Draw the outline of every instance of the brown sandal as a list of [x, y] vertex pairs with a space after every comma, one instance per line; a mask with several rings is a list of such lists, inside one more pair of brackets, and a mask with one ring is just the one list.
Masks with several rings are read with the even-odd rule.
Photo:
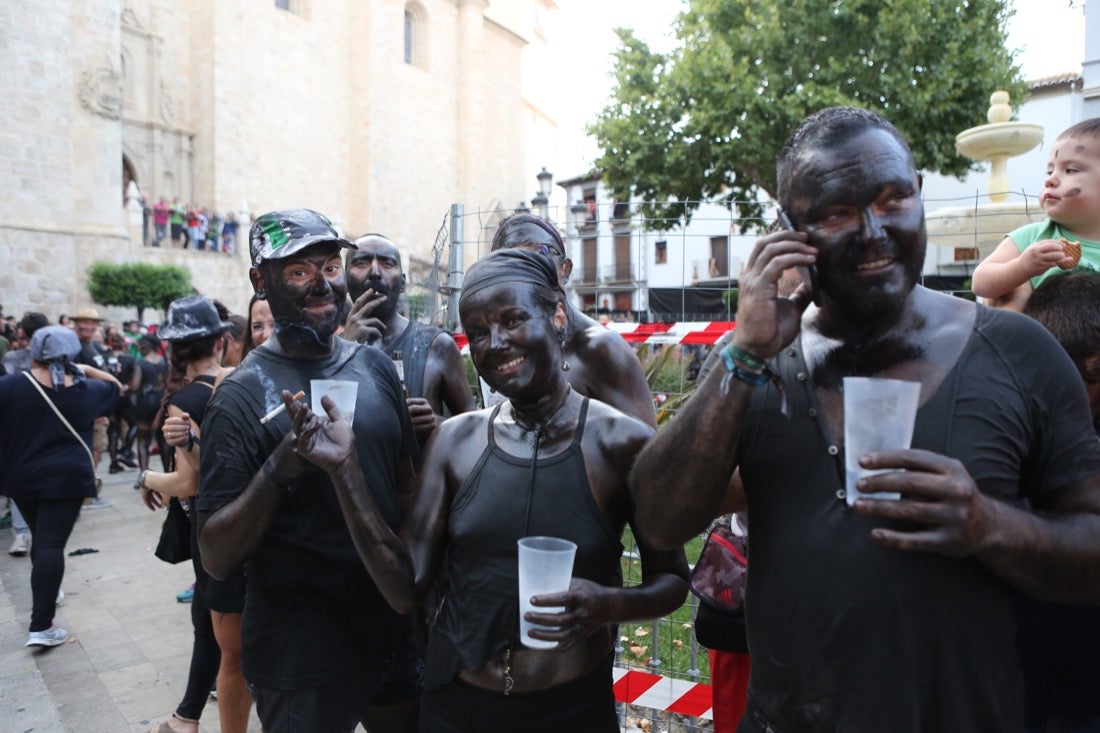
[[[165, 721], [150, 729], [149, 733], [178, 733], [175, 729], [171, 727], [168, 721]], [[198, 726], [199, 722], [198, 720], [184, 718], [173, 712], [172, 718], [181, 722], [191, 724]]]

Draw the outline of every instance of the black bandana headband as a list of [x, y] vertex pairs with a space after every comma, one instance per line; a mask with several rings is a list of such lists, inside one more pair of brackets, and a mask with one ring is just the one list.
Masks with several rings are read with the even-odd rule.
[[533, 285], [549, 287], [564, 293], [559, 283], [556, 269], [551, 261], [546, 255], [522, 249], [503, 249], [492, 253], [475, 262], [469, 269], [465, 276], [459, 303], [485, 288], [500, 284], [528, 283]]

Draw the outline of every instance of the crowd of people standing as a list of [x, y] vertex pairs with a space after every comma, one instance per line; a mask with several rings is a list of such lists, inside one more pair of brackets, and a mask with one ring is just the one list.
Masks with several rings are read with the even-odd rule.
[[189, 203], [182, 203], [177, 196], [170, 204], [165, 197], [161, 197], [154, 203], [150, 203], [148, 196], [142, 195], [143, 219], [143, 242], [146, 246], [161, 247], [167, 239], [171, 246], [178, 248], [231, 254], [236, 250], [239, 225], [235, 212], [230, 211], [223, 216], [219, 211]]

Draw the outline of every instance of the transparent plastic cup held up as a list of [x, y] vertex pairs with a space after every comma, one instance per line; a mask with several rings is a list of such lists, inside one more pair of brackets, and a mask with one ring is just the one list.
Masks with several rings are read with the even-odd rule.
[[858, 462], [861, 457], [871, 452], [883, 450], [906, 449], [910, 447], [919, 400], [921, 384], [917, 382], [887, 379], [846, 377], [843, 381], [846, 478], [846, 500], [850, 506], [861, 496], [877, 499], [899, 499], [900, 495], [896, 493], [861, 494], [856, 487], [857, 481], [862, 477], [890, 471], [861, 469]]
[[322, 417], [328, 416], [321, 404], [321, 398], [325, 395], [330, 396], [339, 410], [344, 421], [350, 425], [354, 424], [354, 416], [358, 390], [358, 383], [354, 381], [336, 380], [311, 380], [311, 411]]
[[518, 575], [520, 639], [525, 646], [536, 649], [551, 649], [557, 647], [557, 642], [540, 640], [529, 637], [528, 632], [533, 629], [555, 630], [555, 627], [547, 627], [529, 622], [524, 619], [525, 612], [555, 613], [564, 611], [564, 607], [535, 607], [529, 602], [533, 596], [569, 590], [577, 544], [567, 540], [553, 537], [535, 536], [518, 539]]

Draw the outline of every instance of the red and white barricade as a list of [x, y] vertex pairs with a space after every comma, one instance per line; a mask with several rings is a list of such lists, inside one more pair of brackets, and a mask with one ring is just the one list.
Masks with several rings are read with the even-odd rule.
[[[606, 327], [621, 334], [629, 344], [663, 344], [712, 345], [724, 334], [735, 327], [735, 321], [693, 321], [689, 322], [655, 323], [642, 324], [634, 323], [606, 323]], [[464, 333], [457, 333], [452, 335], [463, 354], [468, 354], [468, 341]]]
[[712, 719], [712, 685], [672, 678], [636, 669], [625, 669], [614, 666], [613, 673], [615, 699], [620, 702], [705, 719]]

